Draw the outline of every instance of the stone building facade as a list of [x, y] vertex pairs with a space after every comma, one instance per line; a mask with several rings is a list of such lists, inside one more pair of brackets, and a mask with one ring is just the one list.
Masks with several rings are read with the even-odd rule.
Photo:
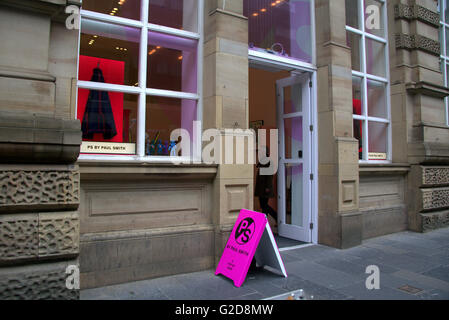
[[[449, 140], [445, 38], [439, 35], [446, 30], [445, 3], [434, 0], [393, 0], [368, 2], [379, 7], [382, 35], [370, 31], [363, 18], [354, 25], [348, 7], [363, 0], [261, 1], [257, 12], [244, 0], [166, 1], [177, 4], [183, 26], [173, 26], [153, 15], [157, 0], [119, 0], [120, 9], [109, 12], [84, 0], [81, 13], [81, 30], [68, 28], [66, 6], [80, 7], [82, 2], [73, 0], [3, 0], [0, 4], [0, 213], [0, 299], [78, 299], [80, 292], [66, 288], [67, 266], [79, 266], [82, 289], [213, 268], [217, 264], [240, 209], [260, 209], [254, 196], [255, 169], [253, 164], [208, 164], [203, 161], [177, 165], [162, 157], [151, 157], [145, 134], [157, 127], [144, 113], [157, 114], [161, 99], [175, 99], [182, 111], [180, 118], [188, 117], [189, 103], [195, 101], [194, 118], [200, 121], [202, 130], [219, 129], [218, 140], [225, 141], [229, 135], [226, 129], [247, 129], [264, 115], [254, 115], [263, 104], [257, 100], [265, 80], [275, 101], [274, 83], [290, 76], [307, 81], [301, 96], [308, 92], [310, 100], [303, 105], [301, 125], [311, 142], [301, 144], [301, 154], [293, 165], [301, 168], [305, 192], [301, 227], [291, 229], [306, 233], [305, 241], [344, 249], [359, 245], [366, 239], [405, 230], [426, 232], [449, 225]], [[135, 149], [133, 156], [88, 153], [81, 127], [80, 102], [89, 90], [110, 91], [111, 105], [122, 99], [124, 120], [138, 113], [136, 132], [117, 125], [124, 138], [120, 141]], [[297, 1], [311, 10], [303, 34], [309, 50], [296, 61], [293, 46], [288, 55], [279, 55], [275, 44], [267, 49], [254, 40], [262, 26], [252, 21], [285, 1], [291, 10]], [[106, 37], [120, 41], [113, 49], [129, 52], [121, 82], [97, 84], [80, 75], [84, 63], [93, 63], [108, 75], [107, 63], [116, 53], [91, 62], [84, 56], [96, 56], [90, 49]], [[173, 90], [170, 82], [157, 82], [151, 75], [163, 71], [150, 69], [153, 60], [164, 45], [185, 54], [172, 58], [183, 62], [178, 88]], [[289, 161], [281, 161], [287, 173], [278, 183], [278, 208], [294, 208], [295, 193], [282, 192], [281, 184], [291, 180]], [[379, 123], [384, 124], [385, 150], [369, 153], [367, 145], [376, 146], [368, 137]], [[370, 92], [376, 82], [385, 98], [383, 116], [370, 114], [372, 99]], [[379, 44], [385, 51], [382, 75], [378, 75], [370, 52]], [[120, 8], [137, 1], [138, 17]], [[357, 93], [367, 113], [354, 111]], [[194, 72], [197, 86], [184, 81]], [[289, 224], [284, 213], [277, 225]], [[126, 34], [115, 30], [119, 27], [128, 28]], [[358, 138], [354, 127], [362, 125]], [[354, 16], [363, 17], [363, 7]]]

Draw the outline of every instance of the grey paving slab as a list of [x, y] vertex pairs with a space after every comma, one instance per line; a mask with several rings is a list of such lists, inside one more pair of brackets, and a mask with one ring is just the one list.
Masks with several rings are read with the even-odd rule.
[[350, 275], [335, 269], [324, 266], [314, 262], [301, 261], [301, 262], [290, 263], [286, 264], [287, 272], [291, 273], [297, 276], [311, 281], [326, 287], [333, 289], [339, 288], [355, 282], [360, 281], [360, 275]]
[[317, 260], [316, 263], [322, 265], [326, 267], [340, 271], [352, 276], [364, 276], [365, 274], [366, 266], [365, 266], [360, 263], [355, 262], [353, 261], [349, 261], [342, 259], [334, 258], [329, 259]]
[[269, 281], [261, 281], [256, 278], [252, 279], [248, 279], [245, 283], [245, 287], [252, 289], [256, 292], [261, 294], [265, 297], [273, 296], [281, 294], [287, 292], [287, 290], [274, 285]]
[[353, 298], [336, 290], [335, 290], [322, 286], [316, 283], [291, 274], [288, 278], [282, 279], [274, 279], [271, 281], [274, 285], [279, 286], [287, 291], [294, 291], [299, 289], [303, 289], [309, 295], [313, 295], [316, 300], [326, 299], [329, 300], [347, 300]]
[[368, 290], [365, 285], [365, 282], [360, 282], [340, 289], [339, 291], [345, 294], [356, 297], [356, 299], [361, 300], [417, 300], [421, 299], [418, 296], [406, 293], [399, 290], [395, 289], [385, 286], [381, 286], [379, 290]]
[[294, 250], [287, 251], [288, 254], [299, 259], [299, 260], [308, 261], [313, 261], [319, 259], [321, 259], [338, 255], [338, 254], [340, 250], [320, 245], [315, 245], [317, 246], [311, 246]]
[[[252, 294], [242, 295], [244, 296], [239, 296], [238, 300], [260, 300], [264, 299], [265, 296], [259, 293], [250, 293]], [[228, 299], [222, 299], [225, 300], [237, 300], [233, 297], [229, 297]]]
[[297, 261], [301, 260], [298, 256], [292, 255], [287, 252], [281, 252], [281, 257], [284, 263], [284, 264], [290, 262]]
[[393, 275], [409, 280], [415, 281], [423, 286], [426, 286], [445, 291], [445, 292], [449, 292], [449, 284], [448, 282], [425, 275], [420, 274], [408, 271], [409, 270], [400, 270], [396, 272]]
[[429, 291], [425, 291], [422, 293], [416, 295], [421, 299], [426, 300], [449, 300], [449, 293], [441, 290], [435, 289], [433, 289]]
[[422, 294], [427, 291], [427, 292], [435, 288], [431, 285], [411, 279], [402, 277], [392, 274], [383, 274], [381, 273], [380, 277], [380, 281], [381, 287], [388, 287], [392, 289], [399, 289], [405, 286], [410, 286], [420, 290], [418, 294]]
[[[315, 300], [326, 299], [337, 300], [360, 299], [422, 299], [449, 300], [449, 228], [425, 234], [405, 232], [367, 240], [360, 246], [345, 250], [341, 250], [319, 245], [281, 252], [289, 277], [285, 278], [266, 270], [260, 270], [249, 275], [241, 288], [236, 288], [232, 281], [222, 276], [214, 276], [214, 269], [198, 272], [81, 291], [81, 299], [99, 299], [108, 300], [127, 299], [131, 300], [142, 299], [160, 300], [164, 299], [199, 300], [259, 300], [301, 289], [313, 296]], [[381, 290], [366, 290], [365, 281], [368, 276], [365, 272], [368, 265], [377, 265], [380, 270]], [[419, 289], [419, 292], [409, 293], [398, 289], [406, 285]]]

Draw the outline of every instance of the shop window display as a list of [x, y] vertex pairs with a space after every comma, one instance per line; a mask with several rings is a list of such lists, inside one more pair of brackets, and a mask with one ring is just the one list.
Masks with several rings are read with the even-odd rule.
[[[134, 1], [130, 0], [100, 1], [84, 0], [82, 8], [81, 17], [80, 48], [78, 78], [78, 94], [77, 117], [81, 123], [83, 134], [82, 155], [114, 155], [129, 156], [133, 159], [151, 157], [180, 157], [178, 146], [180, 139], [171, 142], [170, 135], [174, 129], [186, 129], [193, 140], [193, 121], [198, 120], [198, 103], [201, 98], [198, 94], [198, 44], [201, 36], [198, 32], [198, 3], [203, 1], [193, 0], [172, 0], [164, 1], [148, 0]], [[149, 23], [143, 23], [142, 19], [147, 18]]]
[[[388, 44], [385, 25], [386, 1], [382, 0], [346, 0], [346, 28], [347, 44], [351, 49], [351, 56], [353, 83], [353, 137], [359, 141], [359, 161], [391, 161], [391, 130], [390, 115], [388, 61]], [[367, 19], [367, 6], [378, 6], [380, 15], [379, 28], [373, 29], [368, 28], [363, 22]]]

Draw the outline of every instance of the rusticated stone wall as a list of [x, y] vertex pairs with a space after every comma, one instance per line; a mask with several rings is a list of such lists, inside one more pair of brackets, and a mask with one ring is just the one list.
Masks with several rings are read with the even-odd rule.
[[[22, 170], [18, 170], [16, 165], [0, 165], [0, 188], [1, 192], [0, 201], [0, 299], [75, 299], [79, 297], [78, 290], [67, 290], [66, 285], [66, 269], [68, 265], [78, 265], [79, 245], [79, 217], [76, 209], [79, 204], [79, 168], [72, 165], [49, 168], [45, 169], [38, 165], [22, 165]], [[44, 211], [48, 209], [58, 209], [58, 212]], [[61, 259], [70, 262], [60, 263]]]
[[76, 208], [79, 202], [79, 173], [71, 171], [33, 170], [35, 171], [17, 170], [0, 171], [0, 184], [1, 188], [0, 199], [0, 212], [10, 210], [17, 210], [24, 207], [40, 210], [57, 209], [63, 207], [70, 209]]
[[393, 0], [388, 1], [390, 16], [389, 15], [390, 39], [395, 45], [390, 45], [390, 57], [392, 93], [393, 155], [393, 161], [411, 164], [411, 170], [407, 179], [408, 189], [407, 195], [408, 229], [421, 232], [449, 226], [449, 129], [445, 122], [446, 117], [444, 98], [449, 95], [449, 90], [445, 86], [440, 61], [441, 46], [439, 34], [439, 15], [436, 0], [419, 1], [415, 0], [408, 1]]
[[[420, 188], [409, 190], [410, 196], [411, 206], [408, 219], [412, 222], [410, 226], [412, 230], [421, 231], [425, 232], [440, 228], [449, 226], [449, 167], [439, 166], [415, 166], [410, 176], [410, 180], [415, 182]], [[418, 214], [415, 219], [416, 211]]]
[[2, 268], [0, 275], [0, 300], [8, 300], [12, 299], [17, 300], [33, 299], [46, 300], [72, 300], [79, 299], [79, 292], [75, 290], [67, 290], [66, 285], [66, 276], [65, 271], [68, 265], [72, 264], [76, 264], [76, 261], [68, 261], [70, 262], [57, 263], [34, 266], [30, 266], [9, 268]]
[[[68, 290], [66, 281], [74, 273], [66, 274], [68, 265], [78, 266], [80, 227], [78, 208], [80, 201], [80, 172], [76, 163], [79, 153], [81, 141], [81, 126], [79, 120], [73, 120], [75, 104], [77, 65], [78, 31], [65, 28], [65, 6], [80, 3], [76, 1], [60, 0], [56, 1], [36, 0], [1, 0], [0, 5], [0, 25], [9, 32], [0, 32], [2, 47], [0, 51], [0, 299], [79, 299], [79, 290]], [[32, 60], [26, 50], [21, 50], [22, 46], [33, 49]]]

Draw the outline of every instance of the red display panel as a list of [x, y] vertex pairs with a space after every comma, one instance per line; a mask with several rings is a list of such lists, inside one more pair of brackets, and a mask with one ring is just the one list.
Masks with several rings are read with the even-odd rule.
[[[80, 55], [79, 60], [79, 80], [84, 81], [91, 81], [93, 70], [98, 67], [102, 72], [106, 83], [124, 84], [124, 77], [125, 63], [126, 62]], [[124, 94], [116, 92], [108, 92], [117, 133], [115, 136], [110, 139], [105, 139], [101, 133], [95, 133], [92, 139], [82, 139], [85, 141], [110, 142], [123, 142], [123, 110]], [[78, 99], [77, 118], [82, 122], [86, 109], [86, 105], [88, 101], [90, 90], [78, 90]]]

